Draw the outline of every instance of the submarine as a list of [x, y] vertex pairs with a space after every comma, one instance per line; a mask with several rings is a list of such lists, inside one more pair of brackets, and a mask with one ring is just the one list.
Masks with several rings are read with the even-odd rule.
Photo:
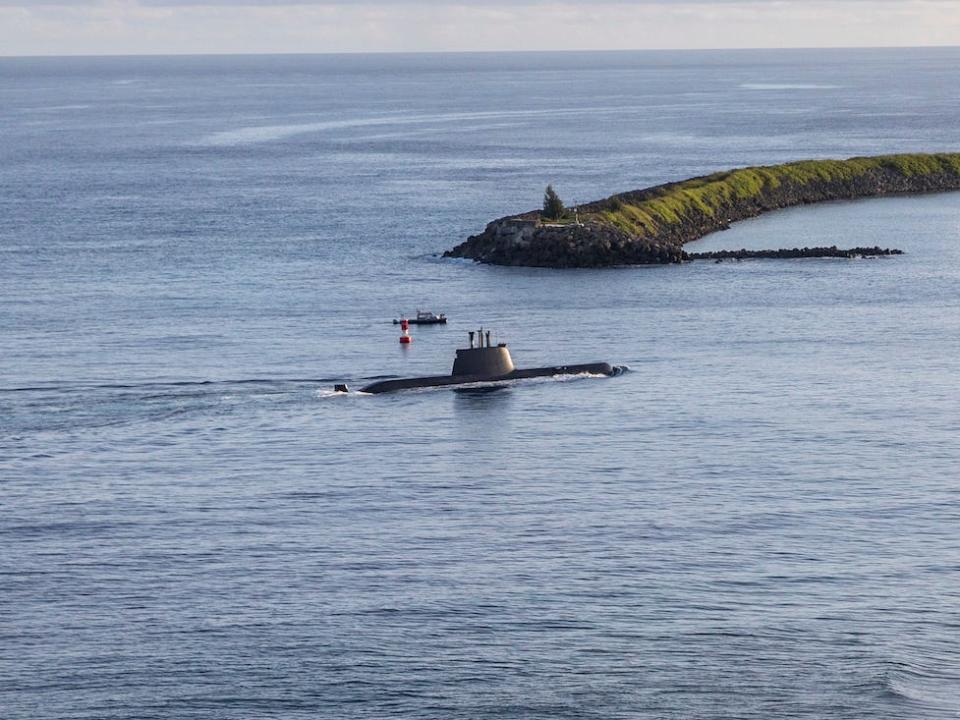
[[[379, 381], [361, 388], [361, 392], [377, 394], [413, 389], [438, 387], [483, 382], [502, 382], [523, 379], [575, 374], [592, 374], [612, 376], [618, 374], [619, 370], [610, 364], [603, 362], [521, 369], [515, 367], [506, 343], [492, 344], [491, 331], [469, 331], [469, 347], [457, 349], [451, 375], [404, 378]], [[346, 393], [347, 385], [336, 385], [335, 390]]]

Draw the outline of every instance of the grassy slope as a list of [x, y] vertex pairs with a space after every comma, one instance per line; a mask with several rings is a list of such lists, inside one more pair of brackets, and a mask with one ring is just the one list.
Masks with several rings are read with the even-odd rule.
[[879, 170], [909, 177], [919, 175], [946, 175], [960, 176], [960, 153], [948, 154], [913, 154], [852, 158], [847, 160], [811, 160], [772, 166], [737, 169], [635, 192], [616, 195], [583, 208], [581, 217], [611, 224], [635, 237], [648, 236], [665, 227], [681, 223], [690, 216], [707, 216], [712, 218], [732, 205], [761, 198], [765, 193], [785, 185], [797, 188], [812, 183], [849, 181]]

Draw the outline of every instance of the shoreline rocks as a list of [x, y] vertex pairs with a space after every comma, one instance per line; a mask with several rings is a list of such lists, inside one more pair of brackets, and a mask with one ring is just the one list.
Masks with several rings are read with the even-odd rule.
[[505, 218], [489, 224], [484, 233], [470, 238], [456, 248], [444, 253], [444, 257], [470, 258], [490, 264], [558, 268], [589, 267], [600, 267], [612, 265], [680, 263], [683, 258], [680, 246], [666, 242], [638, 242], [628, 234], [616, 227], [594, 223], [568, 224], [541, 224], [525, 219]]

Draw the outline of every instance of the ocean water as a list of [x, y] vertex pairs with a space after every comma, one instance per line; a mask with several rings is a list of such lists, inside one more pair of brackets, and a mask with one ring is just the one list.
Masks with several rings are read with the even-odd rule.
[[[151, 718], [953, 718], [960, 715], [960, 419], [960, 193], [839, 203], [773, 213], [698, 242], [701, 248], [881, 245], [907, 254], [874, 260], [771, 261], [572, 271], [488, 267], [436, 257], [495, 217], [536, 207], [549, 181], [569, 204], [718, 169], [803, 158], [959, 148], [958, 49], [914, 50], [0, 60], [0, 716], [13, 720]], [[630, 368], [615, 378], [565, 377], [497, 389], [434, 390], [388, 396], [334, 395], [333, 382], [359, 387], [374, 376], [445, 373], [468, 330], [482, 325], [510, 345], [518, 366], [605, 361]], [[447, 327], [415, 328], [413, 346], [401, 348], [391, 318], [421, 307], [449, 314]]]

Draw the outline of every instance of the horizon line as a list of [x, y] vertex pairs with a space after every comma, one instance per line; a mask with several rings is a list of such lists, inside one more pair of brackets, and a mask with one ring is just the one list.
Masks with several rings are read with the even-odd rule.
[[85, 59], [126, 58], [222, 57], [263, 57], [362, 56], [425, 56], [448, 55], [524, 55], [613, 53], [715, 52], [800, 51], [865, 50], [923, 50], [960, 49], [960, 44], [931, 44], [927, 45], [817, 45], [734, 47], [687, 48], [682, 47], [672, 48], [550, 49], [528, 50], [399, 50], [316, 52], [290, 52], [276, 51], [254, 52], [225, 52], [167, 53], [163, 52], [133, 53], [104, 53], [100, 54], [80, 53], [48, 54], [0, 54], [0, 60], [19, 59], [55, 59], [62, 58]]

